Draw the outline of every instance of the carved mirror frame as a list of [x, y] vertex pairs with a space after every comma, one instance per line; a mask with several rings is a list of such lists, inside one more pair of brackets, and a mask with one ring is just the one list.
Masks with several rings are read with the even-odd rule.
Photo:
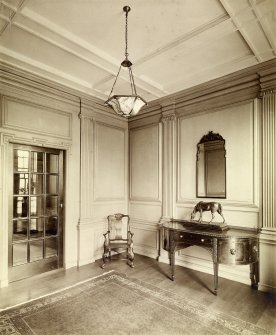
[[196, 177], [196, 198], [226, 198], [226, 160], [225, 139], [219, 134], [209, 130], [209, 133], [203, 136], [197, 146]]

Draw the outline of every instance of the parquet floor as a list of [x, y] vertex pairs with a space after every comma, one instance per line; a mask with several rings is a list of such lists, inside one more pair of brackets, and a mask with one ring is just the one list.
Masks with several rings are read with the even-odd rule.
[[101, 269], [101, 260], [95, 262], [95, 263], [83, 266], [78, 269], [74, 268], [66, 270], [59, 270], [12, 283], [10, 283], [8, 287], [0, 289], [0, 309], [15, 305], [50, 293], [70, 286], [76, 283], [111, 270], [115, 270], [124, 273], [128, 276], [144, 281], [181, 296], [200, 302], [212, 310], [229, 314], [240, 319], [256, 324], [276, 334], [276, 296], [251, 289], [251, 287], [240, 283], [221, 278], [219, 278], [219, 287], [218, 296], [212, 295], [213, 280], [213, 276], [211, 275], [178, 266], [176, 266], [176, 278], [173, 283], [169, 278], [170, 270], [168, 265], [144, 256], [135, 255], [135, 268], [131, 269], [124, 260], [118, 260], [115, 255], [113, 262], [107, 264], [105, 270]]

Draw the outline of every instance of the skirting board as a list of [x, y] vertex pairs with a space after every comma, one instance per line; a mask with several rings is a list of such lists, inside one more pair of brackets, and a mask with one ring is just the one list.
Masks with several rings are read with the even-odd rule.
[[73, 260], [75, 261], [71, 261], [64, 263], [64, 269], [67, 269], [78, 266], [77, 260]]
[[158, 257], [158, 253], [156, 249], [154, 248], [151, 249], [151, 248], [135, 246], [134, 249], [134, 256], [135, 254], [135, 253], [141, 255], [156, 259]]
[[79, 266], [81, 266], [89, 264], [95, 262], [96, 259], [93, 257], [85, 259], [83, 259], [79, 260], [78, 265]]
[[273, 287], [265, 284], [259, 283], [258, 288], [261, 291], [265, 292], [270, 293], [276, 296], [276, 287]]
[[8, 286], [8, 280], [0, 280], [0, 288], [3, 288]]

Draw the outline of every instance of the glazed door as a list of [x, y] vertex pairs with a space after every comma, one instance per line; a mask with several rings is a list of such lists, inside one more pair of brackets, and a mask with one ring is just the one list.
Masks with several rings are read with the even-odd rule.
[[63, 266], [63, 186], [63, 152], [58, 150], [18, 145], [13, 144], [13, 148], [11, 164], [12, 179], [10, 184], [12, 184], [9, 214], [9, 282], [13, 281], [58, 268]]

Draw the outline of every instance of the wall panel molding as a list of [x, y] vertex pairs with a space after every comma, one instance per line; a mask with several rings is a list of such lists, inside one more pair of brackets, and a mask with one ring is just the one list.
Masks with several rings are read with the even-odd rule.
[[162, 197], [161, 192], [161, 156], [161, 131], [160, 124], [151, 124], [149, 125], [130, 129], [130, 146], [129, 150], [130, 156], [130, 168], [129, 166], [130, 174], [130, 201], [138, 202], [139, 201], [143, 202], [158, 203], [160, 202]]
[[16, 98], [6, 96], [2, 96], [2, 128], [11, 129], [30, 133], [41, 134], [48, 137], [54, 137], [66, 140], [72, 140], [72, 114], [56, 109], [51, 108], [32, 102]]
[[[127, 150], [128, 144], [127, 129], [106, 123], [96, 121], [94, 124], [94, 156], [93, 177], [94, 183], [93, 198], [93, 202], [104, 201], [121, 201], [126, 200], [127, 196], [127, 183], [126, 185], [127, 177]], [[109, 179], [103, 178], [103, 170], [106, 172], [105, 175]], [[105, 184], [103, 184], [102, 180], [105, 180]]]

